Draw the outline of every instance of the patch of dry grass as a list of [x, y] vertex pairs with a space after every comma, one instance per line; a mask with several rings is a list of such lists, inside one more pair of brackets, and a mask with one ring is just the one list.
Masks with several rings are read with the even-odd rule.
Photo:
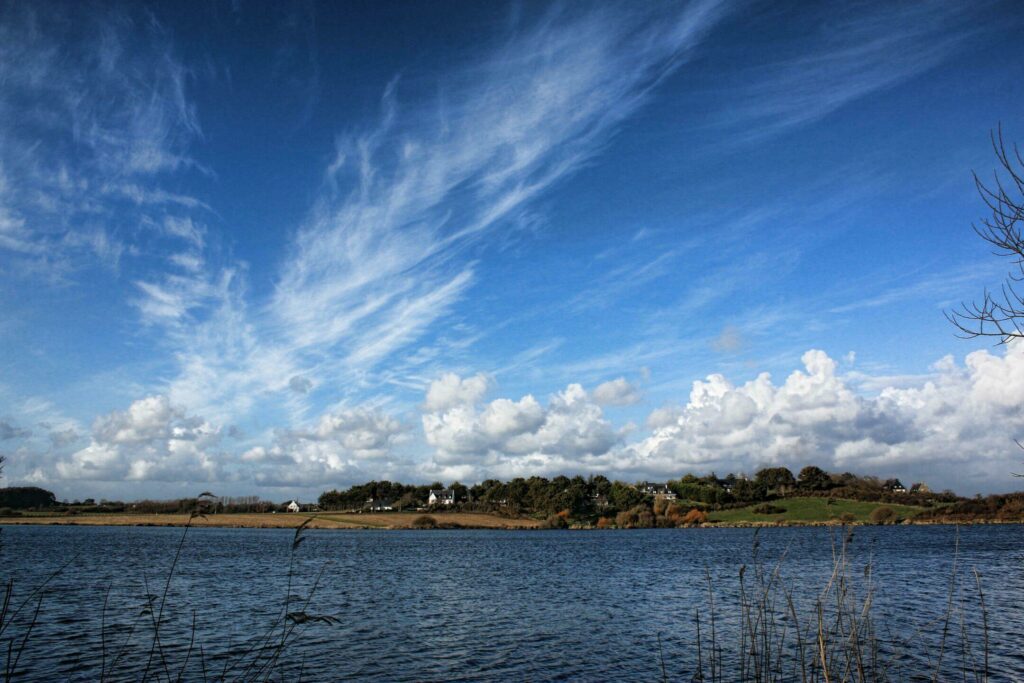
[[[0, 524], [29, 524], [139, 526], [185, 526], [191, 517], [187, 514], [88, 514], [69, 516], [65, 515], [0, 518]], [[394, 512], [357, 514], [325, 513], [315, 515], [306, 528], [319, 529], [335, 529], [412, 528], [414, 521], [421, 513]], [[236, 514], [208, 514], [204, 517], [191, 519], [191, 527], [261, 528], [296, 528], [310, 516], [302, 513], [240, 513]], [[512, 519], [483, 513], [434, 513], [439, 524], [471, 528], [536, 528], [539, 523], [535, 520], [527, 518]]]

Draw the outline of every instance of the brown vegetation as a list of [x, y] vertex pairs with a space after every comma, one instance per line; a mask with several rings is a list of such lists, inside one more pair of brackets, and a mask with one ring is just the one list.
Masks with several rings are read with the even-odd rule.
[[438, 524], [436, 519], [429, 515], [420, 515], [413, 520], [411, 524], [412, 528], [419, 529], [430, 529], [437, 528]]
[[[827, 583], [809, 606], [783, 579], [784, 559], [772, 566], [760, 559], [757, 532], [753, 539], [751, 564], [741, 564], [737, 580], [705, 573], [707, 602], [695, 611], [697, 666], [689, 680], [717, 683], [740, 680], [758, 683], [778, 681], [861, 683], [910, 680], [957, 680], [988, 681], [991, 674], [987, 609], [979, 573], [967, 574], [957, 564], [958, 541], [954, 536], [953, 569], [949, 577], [945, 612], [941, 617], [907, 633], [894, 634], [876, 614], [873, 564], [855, 570], [847, 553], [854, 529], [848, 528], [833, 543], [833, 568]], [[739, 624], [739, 629], [722, 629], [722, 623]], [[922, 654], [915, 660], [905, 657], [911, 652]], [[717, 585], [724, 580], [730, 584], [723, 590]]]
[[1010, 494], [992, 495], [982, 498], [960, 500], [950, 505], [925, 511], [916, 517], [915, 521], [947, 523], [996, 522], [1024, 522], [1024, 492]]
[[704, 512], [695, 508], [689, 511], [681, 520], [682, 524], [688, 526], [692, 526], [702, 524], [708, 522], [708, 515]]
[[[13, 518], [0, 518], [0, 524], [53, 524], [131, 526], [185, 526], [189, 521], [189, 514], [84, 514], [71, 516], [24, 516]], [[327, 513], [314, 516], [307, 527], [312, 529], [413, 528], [413, 522], [423, 515], [396, 512], [387, 513], [349, 514]], [[250, 514], [212, 514], [192, 520], [192, 527], [285, 528], [296, 528], [309, 516], [300, 514], [290, 514], [254, 513]], [[479, 513], [440, 513], [436, 515], [439, 527], [489, 528], [535, 528], [540, 525], [536, 520], [525, 518], [511, 518]]]
[[541, 528], [552, 529], [563, 529], [568, 528], [569, 524], [568, 525], [567, 517], [560, 514], [555, 514], [547, 517], [541, 526]]
[[885, 506], [881, 506], [872, 511], [869, 516], [869, 521], [874, 524], [888, 524], [898, 522], [898, 515], [892, 508]]

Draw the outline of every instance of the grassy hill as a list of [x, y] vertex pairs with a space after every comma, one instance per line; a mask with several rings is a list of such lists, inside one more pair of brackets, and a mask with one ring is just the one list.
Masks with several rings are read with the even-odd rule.
[[786, 511], [774, 514], [762, 514], [753, 511], [761, 504], [750, 505], [746, 507], [713, 512], [709, 513], [709, 521], [730, 523], [787, 521], [792, 522], [822, 522], [840, 518], [844, 515], [850, 515], [854, 521], [867, 522], [873, 510], [879, 507], [889, 507], [901, 518], [908, 518], [926, 509], [920, 506], [892, 504], [814, 497], [796, 497], [774, 501], [770, 504]]

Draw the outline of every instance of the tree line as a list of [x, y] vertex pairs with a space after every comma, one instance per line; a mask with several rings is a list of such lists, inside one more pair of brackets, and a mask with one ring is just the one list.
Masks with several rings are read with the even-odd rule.
[[[644, 485], [611, 480], [601, 474], [587, 477], [573, 476], [515, 478], [508, 481], [490, 479], [468, 486], [456, 481], [449, 486], [439, 482], [423, 485], [412, 485], [388, 481], [372, 481], [342, 490], [329, 490], [320, 495], [318, 502], [322, 510], [364, 510], [371, 502], [384, 503], [397, 510], [427, 507], [430, 490], [450, 489], [454, 495], [455, 506], [461, 510], [554, 515], [566, 511], [574, 518], [628, 511], [657, 497], [646, 492]], [[759, 469], [752, 478], [731, 473], [721, 478], [714, 473], [704, 476], [689, 474], [665, 483], [667, 487], [678, 499], [702, 508], [715, 509], [761, 502], [791, 495], [826, 495], [872, 501], [945, 501], [958, 499], [950, 490], [937, 494], [924, 490], [918, 493], [898, 493], [899, 481], [849, 473], [831, 474], [819, 467], [811, 465], [801, 469], [797, 475], [784, 466]]]
[[[508, 481], [490, 479], [471, 485], [454, 482], [447, 486], [441, 482], [419, 485], [387, 481], [372, 481], [342, 490], [328, 490], [318, 497], [319, 508], [328, 511], [366, 509], [371, 500], [401, 511], [427, 507], [430, 490], [451, 489], [457, 509], [515, 515], [526, 514], [556, 515], [565, 511], [573, 518], [614, 514], [632, 510], [645, 503], [649, 508], [654, 497], [644, 490], [644, 486], [595, 475], [589, 477], [573, 476], [515, 478]], [[750, 477], [732, 473], [720, 478], [714, 473], [704, 476], [688, 474], [664, 484], [680, 501], [702, 509], [719, 509], [768, 501], [791, 495], [822, 495], [868, 501], [930, 503], [955, 501], [959, 498], [950, 491], [941, 492], [895, 493], [895, 481], [849, 473], [831, 474], [816, 466], [806, 466], [796, 475], [786, 467], [763, 468]], [[81, 512], [186, 513], [194, 507], [194, 498], [129, 502], [87, 499], [70, 503], [57, 501], [53, 493], [37, 487], [0, 488], [0, 508], [18, 509], [43, 508]], [[209, 512], [235, 513], [280, 511], [287, 502], [275, 503], [256, 496], [215, 498]]]

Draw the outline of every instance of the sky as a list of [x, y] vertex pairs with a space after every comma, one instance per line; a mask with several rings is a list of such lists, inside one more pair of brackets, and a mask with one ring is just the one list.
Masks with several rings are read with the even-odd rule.
[[991, 254], [970, 226], [986, 214], [970, 173], [990, 178], [997, 165], [988, 136], [1000, 124], [1008, 140], [1024, 140], [1022, 18], [1014, 2], [694, 2], [49, 3], [11, 2], [0, 6], [0, 447], [5, 485], [41, 485], [63, 498], [167, 498], [200, 493], [313, 499], [323, 490], [379, 478], [418, 483], [597, 473], [629, 481], [807, 465], [921, 482], [967, 495], [1014, 490], [1024, 463], [1024, 344], [958, 339], [943, 313], [1001, 283], [1011, 264]]

